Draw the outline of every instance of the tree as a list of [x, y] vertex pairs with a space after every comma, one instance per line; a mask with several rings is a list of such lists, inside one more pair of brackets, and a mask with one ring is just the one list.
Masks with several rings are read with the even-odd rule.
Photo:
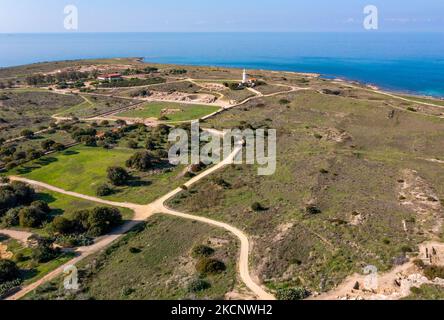
[[7, 282], [13, 281], [19, 278], [20, 274], [19, 270], [17, 266], [13, 261], [0, 259], [0, 284]]
[[159, 159], [155, 159], [152, 155], [152, 154], [147, 151], [136, 152], [128, 161], [127, 159], [126, 165], [127, 167], [141, 171], [146, 171], [152, 168], [153, 168], [154, 163]]
[[58, 257], [60, 253], [60, 249], [54, 249], [50, 243], [43, 243], [36, 246], [38, 247], [34, 249], [32, 253], [32, 258], [35, 262], [40, 263], [45, 263], [53, 260]]
[[226, 270], [226, 268], [225, 264], [221, 261], [214, 259], [202, 258], [204, 259], [199, 260], [197, 264], [196, 265], [196, 270], [200, 273], [205, 275], [206, 274], [217, 274], [222, 272]]
[[19, 219], [19, 223], [21, 227], [30, 228], [36, 228], [41, 227], [44, 222], [47, 221], [48, 215], [51, 211], [47, 203], [40, 201], [34, 201], [30, 207], [21, 208], [18, 214]]
[[88, 234], [92, 236], [99, 236], [107, 233], [115, 227], [123, 223], [121, 212], [115, 208], [102, 207], [98, 207], [93, 209], [90, 213], [88, 217]]
[[43, 201], [39, 200], [31, 203], [31, 207], [32, 207], [46, 214], [48, 214], [52, 211], [51, 210], [47, 203]]
[[116, 186], [121, 186], [126, 184], [130, 178], [130, 176], [126, 170], [124, 168], [120, 167], [109, 167], [107, 170], [107, 176], [111, 183]]
[[55, 217], [52, 223], [52, 227], [55, 232], [64, 235], [74, 233], [74, 222], [62, 216], [57, 216], [59, 217]]
[[106, 184], [102, 184], [97, 187], [96, 194], [97, 196], [102, 197], [111, 195], [114, 191], [112, 188], [112, 187], [105, 183]]
[[7, 228], [14, 227], [19, 225], [19, 213], [21, 209], [19, 208], [11, 208], [13, 209], [9, 209], [3, 217], [2, 220], [2, 225]]

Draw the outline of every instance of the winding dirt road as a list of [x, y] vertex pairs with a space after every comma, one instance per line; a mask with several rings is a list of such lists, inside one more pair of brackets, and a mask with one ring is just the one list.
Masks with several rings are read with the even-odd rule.
[[[44, 183], [20, 177], [11, 176], [10, 180], [24, 182], [31, 185], [74, 197], [94, 202], [117, 207], [126, 208], [133, 210], [135, 214], [131, 221], [126, 223], [112, 233], [97, 239], [96, 243], [90, 246], [77, 249], [78, 256], [45, 276], [36, 282], [23, 288], [6, 300], [18, 300], [34, 290], [43, 284], [52, 280], [64, 272], [64, 270], [67, 266], [74, 265], [89, 256], [105, 248], [135, 226], [140, 223], [146, 220], [155, 214], [165, 214], [185, 219], [201, 222], [227, 230], [237, 237], [240, 241], [241, 247], [238, 266], [240, 277], [246, 286], [261, 300], [275, 300], [274, 296], [266, 291], [259, 285], [253, 281], [249, 271], [249, 264], [250, 244], [247, 235], [238, 229], [228, 224], [202, 217], [176, 211], [170, 209], [165, 206], [165, 202], [184, 190], [182, 188], [178, 188], [152, 203], [147, 205], [140, 205], [129, 203], [124, 203], [109, 201], [86, 195], [64, 190], [60, 188]], [[229, 156], [221, 162], [188, 181], [185, 186], [189, 187], [204, 178], [219, 170], [225, 166], [231, 164], [238, 153], [242, 150], [242, 146], [238, 145]]]
[[[42, 188], [81, 199], [116, 207], [127, 208], [133, 210], [135, 214], [131, 221], [127, 222], [111, 234], [101, 237], [91, 246], [78, 248], [76, 252], [78, 256], [70, 261], [59, 267], [39, 280], [21, 289], [6, 300], [18, 300], [34, 290], [43, 284], [52, 280], [64, 272], [64, 270], [67, 266], [74, 265], [90, 255], [98, 252], [108, 246], [138, 224], [146, 220], [155, 214], [160, 213], [200, 222], [227, 230], [237, 237], [240, 241], [241, 245], [238, 267], [240, 277], [244, 284], [261, 300], [275, 300], [274, 296], [266, 291], [252, 279], [249, 270], [249, 265], [250, 243], [247, 235], [240, 230], [228, 224], [206, 218], [172, 210], [166, 207], [165, 202], [184, 190], [178, 188], [152, 203], [147, 205], [140, 205], [129, 203], [124, 203], [109, 201], [98, 198], [69, 191], [41, 182], [19, 177], [13, 176], [9, 178], [13, 181], [21, 181]], [[231, 164], [238, 153], [242, 150], [242, 146], [238, 145], [228, 157], [221, 162], [188, 181], [185, 186], [189, 187], [204, 178], [227, 165]], [[266, 95], [260, 94], [246, 99], [236, 104], [223, 107], [218, 111], [200, 119], [205, 120], [225, 111], [242, 105], [250, 101], [258, 98], [269, 97], [301, 90], [307, 90], [307, 88], [291, 87], [287, 90]], [[55, 115], [52, 117], [59, 121], [68, 119]], [[223, 134], [213, 129], [213, 134]]]

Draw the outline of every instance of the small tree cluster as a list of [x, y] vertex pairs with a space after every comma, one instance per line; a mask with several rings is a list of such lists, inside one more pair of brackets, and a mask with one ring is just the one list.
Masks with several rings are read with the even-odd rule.
[[75, 212], [71, 220], [61, 216], [55, 218], [52, 224], [54, 231], [63, 235], [76, 234], [83, 234], [85, 233], [90, 236], [95, 237], [100, 236], [107, 233], [117, 226], [121, 225], [123, 221], [122, 216], [119, 210], [115, 208], [102, 207], [98, 207], [91, 210], [83, 210]]
[[147, 151], [142, 151], [134, 154], [131, 158], [127, 160], [126, 165], [129, 168], [134, 169], [140, 171], [147, 171], [153, 168], [155, 164], [160, 160], [156, 158], [149, 152]]
[[107, 176], [110, 182], [115, 186], [122, 186], [126, 184], [130, 179], [131, 178], [129, 174], [124, 168], [120, 167], [109, 167], [107, 170]]

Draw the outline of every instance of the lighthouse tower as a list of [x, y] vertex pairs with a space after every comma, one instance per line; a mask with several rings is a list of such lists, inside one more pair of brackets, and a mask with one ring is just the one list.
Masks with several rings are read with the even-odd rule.
[[242, 83], [244, 84], [248, 83], [248, 77], [246, 69], [243, 70], [243, 74]]

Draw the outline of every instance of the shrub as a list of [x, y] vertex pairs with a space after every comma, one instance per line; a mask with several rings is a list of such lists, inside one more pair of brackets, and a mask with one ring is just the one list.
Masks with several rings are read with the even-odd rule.
[[22, 208], [14, 208], [9, 210], [8, 210], [2, 219], [2, 225], [7, 228], [10, 227], [14, 227], [19, 225], [19, 213], [21, 209]]
[[53, 260], [58, 257], [60, 253], [60, 249], [54, 249], [49, 243], [45, 243], [43, 244], [39, 244], [37, 248], [34, 248], [34, 249], [32, 253], [32, 258], [35, 262], [40, 263], [45, 263]]
[[143, 251], [139, 248], [133, 247], [132, 246], [129, 250], [130, 253], [135, 254], [141, 253]]
[[37, 208], [33, 207], [24, 207], [26, 208], [22, 208], [19, 212], [19, 223], [21, 227], [28, 228], [37, 228], [41, 227], [44, 222], [45, 222], [47, 218], [47, 214], [41, 210]]
[[214, 254], [215, 250], [213, 248], [203, 245], [197, 245], [192, 249], [192, 253], [193, 257], [200, 258], [205, 257], [209, 257]]
[[432, 281], [437, 278], [444, 279], [444, 268], [443, 266], [429, 265], [431, 266], [426, 266], [424, 269], [424, 275], [431, 281]]
[[54, 231], [54, 232], [59, 233], [63, 235], [70, 234], [74, 232], [74, 225], [73, 221], [61, 216], [57, 216], [59, 217], [55, 217], [52, 223], [52, 227]]
[[226, 267], [224, 263], [218, 260], [205, 258], [203, 258], [198, 261], [196, 265], [196, 269], [199, 273], [204, 274], [217, 274], [222, 272], [226, 270]]
[[12, 261], [8, 260], [2, 260], [4, 259], [0, 260], [0, 283], [6, 282], [13, 281], [19, 278], [20, 277], [20, 273], [18, 268], [16, 264]]
[[284, 98], [279, 100], [279, 104], [284, 105], [286, 105], [290, 103], [291, 102], [287, 99]]
[[141, 171], [146, 171], [152, 168], [157, 159], [154, 158], [150, 152], [146, 151], [136, 152], [128, 161], [127, 159], [126, 165], [127, 167]]
[[122, 224], [123, 220], [122, 221], [122, 216], [119, 210], [115, 208], [102, 207], [98, 207], [93, 209], [90, 213], [88, 217], [88, 234], [92, 236], [100, 236], [107, 233], [117, 226]]
[[114, 191], [111, 186], [105, 183], [106, 184], [102, 184], [97, 187], [96, 194], [97, 196], [102, 197], [111, 195]]
[[39, 200], [40, 201], [35, 201], [31, 203], [31, 207], [32, 207], [46, 214], [48, 214], [52, 211], [51, 210], [47, 203]]
[[56, 243], [61, 246], [67, 248], [79, 247], [88, 246], [92, 245], [94, 243], [93, 239], [82, 234], [74, 234], [70, 235], [61, 235], [56, 238]]
[[252, 210], [258, 212], [258, 211], [262, 211], [266, 209], [258, 202], [256, 202], [252, 204], [251, 207]]
[[188, 291], [192, 293], [201, 292], [206, 290], [210, 288], [211, 286], [211, 285], [208, 281], [201, 279], [195, 279], [190, 282], [188, 286]]
[[116, 186], [121, 186], [126, 184], [130, 178], [130, 176], [126, 170], [124, 168], [120, 167], [111, 167], [107, 169], [107, 176], [111, 183]]
[[25, 184], [21, 182], [12, 182], [11, 184], [4, 186], [0, 186], [0, 216], [9, 209], [23, 205], [28, 205], [33, 199], [35, 195], [35, 190]]
[[305, 288], [301, 288], [297, 287], [296, 288], [292, 288], [278, 289], [276, 297], [277, 295], [278, 300], [294, 301], [295, 300], [302, 300], [308, 297], [309, 293]]
[[321, 212], [321, 211], [317, 206], [313, 205], [310, 205], [305, 208], [305, 210], [306, 214], [313, 215], [320, 214]]

